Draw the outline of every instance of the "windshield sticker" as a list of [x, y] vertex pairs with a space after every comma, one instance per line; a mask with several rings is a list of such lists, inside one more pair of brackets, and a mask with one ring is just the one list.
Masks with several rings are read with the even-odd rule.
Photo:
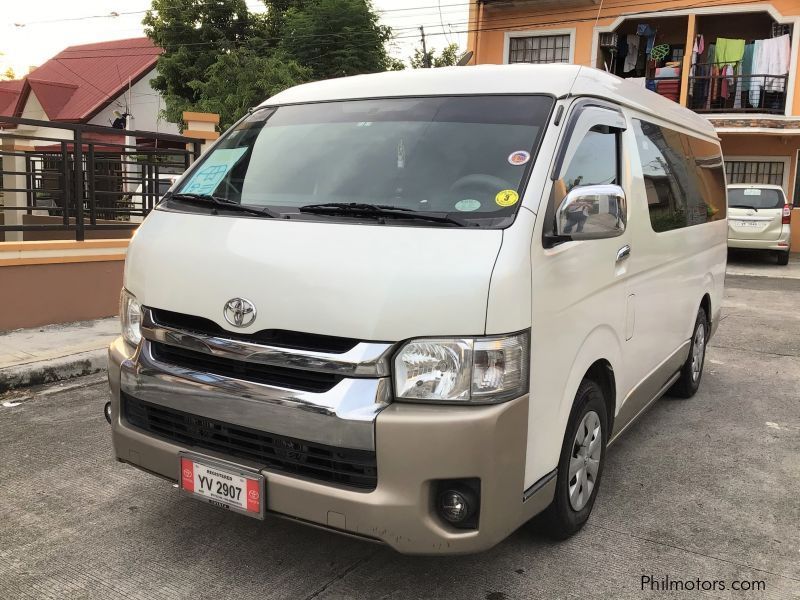
[[481, 207], [481, 203], [477, 200], [473, 199], [463, 199], [455, 204], [455, 208], [459, 211], [465, 212], [469, 212], [477, 210]]
[[526, 164], [530, 159], [530, 153], [521, 150], [511, 153], [508, 157], [508, 162], [512, 165], [516, 166], [520, 166]]
[[755, 188], [748, 188], [744, 189], [744, 195], [747, 196], [760, 196], [762, 193], [761, 189]]
[[519, 199], [519, 195], [516, 191], [508, 189], [509, 190], [503, 190], [497, 193], [495, 200], [496, 204], [502, 207], [506, 207], [511, 206], [517, 203]]
[[247, 147], [215, 150], [198, 170], [193, 173], [190, 180], [180, 189], [180, 193], [195, 194], [212, 194], [222, 180], [241, 158], [248, 149]]

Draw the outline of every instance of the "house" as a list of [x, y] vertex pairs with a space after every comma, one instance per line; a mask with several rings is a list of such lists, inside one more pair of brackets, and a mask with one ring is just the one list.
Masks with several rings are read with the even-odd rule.
[[157, 75], [156, 64], [162, 51], [147, 38], [135, 38], [68, 47], [20, 80], [0, 83], [0, 115], [67, 123], [78, 123], [109, 126], [122, 114], [129, 113], [127, 128], [166, 133], [178, 133], [178, 125], [163, 121], [159, 115], [164, 104], [159, 93], [150, 86], [150, 80]]
[[782, 185], [796, 207], [800, 206], [800, 178], [797, 173], [800, 150], [800, 79], [798, 75], [798, 49], [800, 34], [800, 2], [796, 0], [774, 0], [746, 3], [729, 0], [685, 0], [604, 2], [590, 0], [473, 0], [470, 5], [469, 49], [474, 52], [473, 64], [534, 63], [574, 63], [608, 70], [624, 78], [633, 78], [644, 86], [707, 117], [715, 127], [722, 142], [728, 180], [732, 183], [756, 182]]

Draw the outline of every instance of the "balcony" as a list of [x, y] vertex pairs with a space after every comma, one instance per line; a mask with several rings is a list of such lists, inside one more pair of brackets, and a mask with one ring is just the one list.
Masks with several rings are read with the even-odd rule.
[[694, 74], [689, 77], [689, 90], [687, 102], [688, 107], [700, 113], [754, 113], [781, 114], [785, 113], [788, 78], [788, 74], [780, 76], [756, 74], [742, 75], [742, 66], [740, 62], [729, 66], [731, 75], [722, 74], [726, 65], [718, 64], [704, 64], [695, 66]]
[[[788, 34], [791, 44], [792, 26], [778, 23], [768, 13], [755, 11], [745, 13], [705, 14], [696, 16], [650, 17], [645, 14], [627, 17], [614, 31], [599, 33], [597, 68], [605, 68], [621, 77], [630, 79], [673, 101], [682, 103], [699, 113], [740, 113], [785, 114], [789, 74], [789, 60], [785, 60], [785, 70], [772, 66], [758, 71], [757, 61], [753, 59], [757, 40], [762, 45], [775, 43], [774, 39]], [[727, 40], [728, 48], [723, 56], [728, 62], [722, 63], [716, 48], [723, 37]], [[738, 54], [729, 52], [733, 40], [744, 40], [744, 54], [739, 45]], [[702, 48], [695, 54], [693, 44], [703, 38]]]

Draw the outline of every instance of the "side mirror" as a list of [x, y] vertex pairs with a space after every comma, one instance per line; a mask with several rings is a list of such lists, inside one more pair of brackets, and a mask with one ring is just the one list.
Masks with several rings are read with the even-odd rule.
[[572, 189], [562, 201], [556, 212], [556, 237], [565, 240], [585, 240], [610, 238], [622, 235], [625, 231], [627, 210], [624, 190], [619, 185], [591, 185]]

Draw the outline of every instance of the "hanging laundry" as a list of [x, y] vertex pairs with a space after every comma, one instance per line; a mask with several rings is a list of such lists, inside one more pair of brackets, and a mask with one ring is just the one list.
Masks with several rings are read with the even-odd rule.
[[[790, 36], [787, 34], [776, 38], [761, 40], [760, 52], [754, 56], [754, 70], [756, 75], [764, 75], [783, 76], [788, 74], [790, 59]], [[766, 91], [784, 92], [785, 87], [785, 79], [781, 77], [764, 77], [764, 87]]]
[[702, 54], [704, 50], [704, 36], [701, 34], [697, 34], [695, 38], [693, 45], [691, 60], [691, 68], [690, 75], [693, 76], [695, 75], [695, 69], [697, 62], [698, 56]]
[[751, 85], [749, 96], [749, 102], [752, 107], [756, 108], [760, 107], [761, 95], [761, 89], [764, 83], [764, 79], [759, 69], [761, 68], [760, 59], [762, 52], [762, 48], [763, 40], [755, 40], [754, 45], [753, 53]]
[[714, 58], [714, 62], [720, 64], [732, 64], [740, 62], [743, 58], [745, 43], [745, 39], [739, 39], [717, 38], [716, 47]]
[[753, 54], [754, 45], [751, 42], [745, 45], [743, 57], [739, 69], [739, 76], [736, 80], [736, 88], [734, 94], [734, 103], [733, 108], [737, 109], [742, 108], [742, 95], [748, 93], [750, 88], [752, 70]]
[[646, 54], [649, 55], [654, 45], [655, 38], [656, 34], [656, 30], [647, 24], [637, 24], [637, 35], [647, 38], [646, 50]]
[[635, 34], [629, 34], [626, 36], [627, 48], [627, 54], [624, 61], [623, 70], [626, 73], [632, 71], [636, 66], [639, 50], [640, 37]]
[[755, 44], [752, 43], [746, 44], [743, 57], [741, 70], [742, 80], [741, 87], [742, 91], [750, 91], [750, 77], [753, 73], [754, 45]]

